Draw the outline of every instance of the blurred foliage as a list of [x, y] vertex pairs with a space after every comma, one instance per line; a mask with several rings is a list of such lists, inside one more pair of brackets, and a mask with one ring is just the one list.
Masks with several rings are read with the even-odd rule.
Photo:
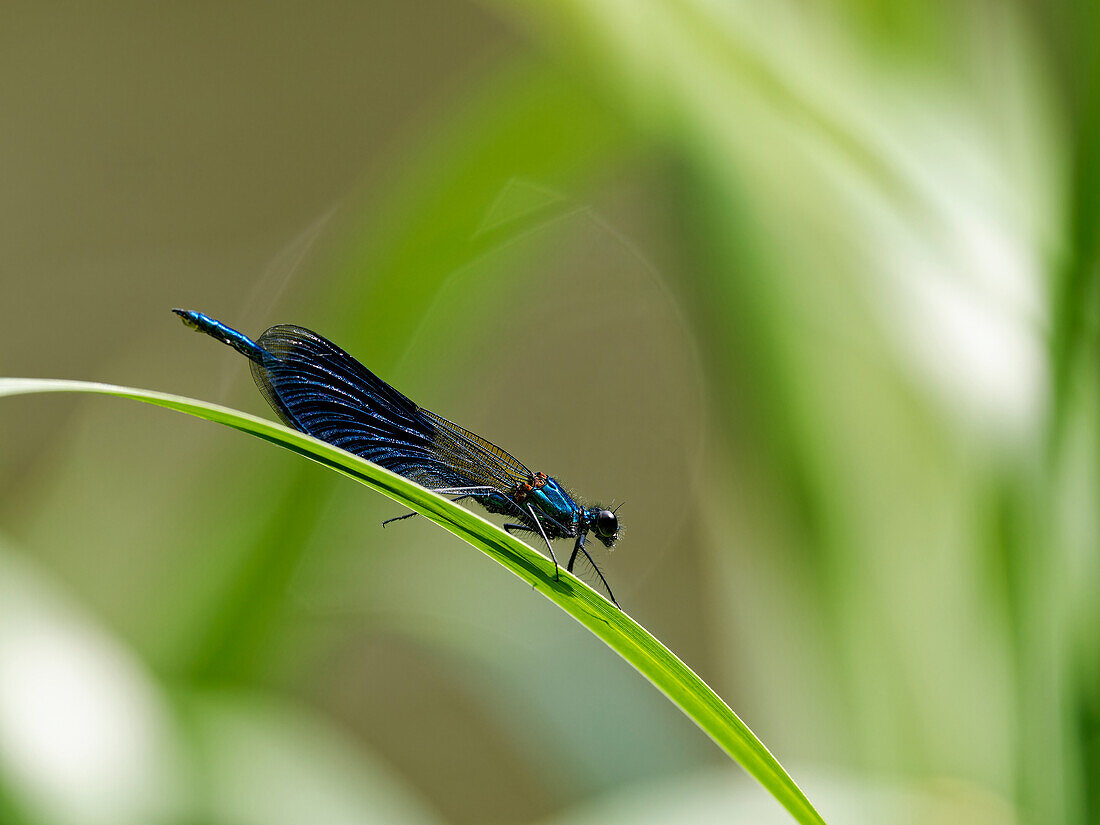
[[[1089, 3], [560, 2], [549, 4], [321, 4], [315, 8], [159, 9], [158, 16], [12, 9], [0, 95], [11, 124], [0, 151], [12, 176], [3, 199], [3, 293], [13, 305], [0, 365], [9, 374], [102, 378], [262, 409], [242, 366], [181, 332], [166, 309], [191, 304], [251, 332], [283, 320], [318, 328], [411, 395], [590, 494], [624, 499], [625, 539], [607, 567], [624, 604], [723, 695], [798, 778], [829, 822], [1100, 822], [1100, 659], [1097, 395], [1098, 13]], [[388, 508], [307, 465], [220, 433], [102, 402], [61, 408], [27, 400], [0, 408], [0, 523], [6, 536], [4, 640], [34, 639], [11, 605], [59, 605], [74, 635], [38, 666], [56, 692], [21, 693], [28, 672], [0, 672], [0, 818], [25, 823], [154, 821], [269, 822], [279, 813], [346, 821], [550, 822], [769, 821], [779, 806], [724, 768], [714, 748], [617, 661], [499, 571], [470, 573], [466, 552], [421, 524], [380, 532]], [[98, 728], [81, 728], [103, 708], [123, 708], [130, 735], [83, 762], [49, 747], [52, 727], [19, 726], [10, 714], [67, 711], [68, 738], [94, 750]], [[303, 794], [279, 795], [300, 774]]]

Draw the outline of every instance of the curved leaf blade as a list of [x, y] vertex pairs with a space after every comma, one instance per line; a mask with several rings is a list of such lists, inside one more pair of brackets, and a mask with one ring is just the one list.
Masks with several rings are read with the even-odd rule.
[[795, 820], [806, 825], [824, 825], [824, 821], [801, 790], [758, 738], [703, 680], [651, 634], [582, 581], [562, 569], [556, 580], [553, 562], [483, 518], [410, 481], [326, 443], [271, 421], [218, 405], [170, 394], [100, 383], [51, 379], [0, 378], [0, 396], [64, 392], [94, 393], [132, 399], [199, 417], [264, 439], [351, 478], [417, 512], [472, 545], [528, 583], [596, 635], [651, 682], [764, 787], [791, 813]]

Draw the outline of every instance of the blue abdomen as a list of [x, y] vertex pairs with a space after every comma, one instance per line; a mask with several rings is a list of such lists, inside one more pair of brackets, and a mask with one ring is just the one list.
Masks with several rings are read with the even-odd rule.
[[185, 324], [193, 329], [204, 333], [232, 347], [256, 363], [262, 366], [265, 358], [271, 358], [270, 354], [251, 339], [240, 332], [200, 312], [192, 310], [177, 309], [172, 311], [180, 316]]

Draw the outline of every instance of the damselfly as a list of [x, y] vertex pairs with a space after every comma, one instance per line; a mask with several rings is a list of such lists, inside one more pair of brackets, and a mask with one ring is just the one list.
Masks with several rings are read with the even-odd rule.
[[[589, 532], [610, 549], [620, 535], [616, 511], [598, 506], [583, 507], [556, 479], [528, 469], [503, 449], [412, 402], [336, 345], [312, 331], [293, 325], [275, 325], [254, 340], [198, 311], [175, 309], [186, 324], [231, 346], [250, 360], [253, 377], [269, 404], [286, 424], [399, 474], [455, 501], [472, 499], [490, 512], [516, 518], [504, 529], [541, 535], [558, 572], [558, 564], [550, 539], [574, 539], [574, 546], [566, 568], [572, 573], [577, 562], [591, 567], [593, 581], [617, 604], [604, 577], [585, 546]], [[412, 513], [387, 520], [383, 524], [417, 515]]]

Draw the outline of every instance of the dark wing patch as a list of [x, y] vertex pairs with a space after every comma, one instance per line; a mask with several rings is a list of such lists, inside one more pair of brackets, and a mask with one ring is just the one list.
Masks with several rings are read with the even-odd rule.
[[252, 363], [253, 377], [266, 399], [286, 424], [393, 471], [431, 489], [471, 486], [490, 486], [507, 491], [530, 475], [519, 462], [487, 441], [422, 408], [382, 380], [342, 349], [318, 334], [294, 325], [277, 325], [264, 332], [256, 342], [267, 352], [262, 364]]

